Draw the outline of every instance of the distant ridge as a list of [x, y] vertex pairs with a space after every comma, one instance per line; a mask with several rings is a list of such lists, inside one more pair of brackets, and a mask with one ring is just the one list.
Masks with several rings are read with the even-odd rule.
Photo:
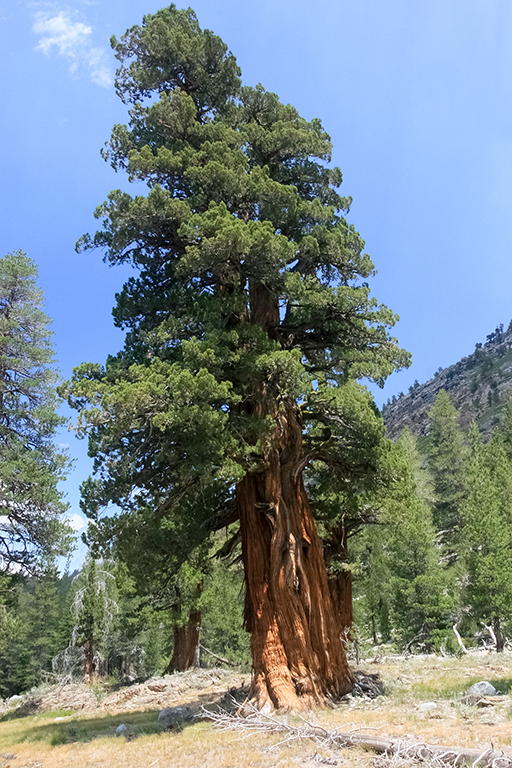
[[481, 431], [487, 437], [499, 421], [501, 409], [508, 393], [512, 391], [512, 321], [505, 332], [501, 324], [487, 338], [485, 344], [477, 344], [473, 353], [447, 368], [439, 368], [432, 379], [420, 385], [417, 380], [406, 395], [402, 393], [384, 405], [382, 412], [388, 435], [393, 438], [397, 437], [407, 425], [417, 437], [425, 436], [428, 432], [428, 412], [442, 388], [449, 393], [453, 403], [461, 413], [461, 426], [465, 430], [472, 421], [476, 421]]

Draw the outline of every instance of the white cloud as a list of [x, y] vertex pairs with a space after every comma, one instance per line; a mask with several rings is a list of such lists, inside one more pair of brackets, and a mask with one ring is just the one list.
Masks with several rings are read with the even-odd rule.
[[92, 43], [92, 27], [77, 21], [73, 22], [68, 13], [61, 11], [53, 15], [42, 12], [37, 13], [35, 22], [32, 29], [39, 37], [39, 43], [36, 49], [47, 55], [56, 48], [58, 54], [70, 60], [70, 72], [75, 73], [81, 64], [88, 68], [90, 79], [97, 84], [104, 87], [109, 87], [112, 81], [111, 71], [105, 49], [96, 47]]
[[71, 527], [74, 531], [78, 531], [82, 529], [86, 526], [86, 520], [79, 514], [75, 512], [69, 513], [66, 517], [67, 521], [70, 523]]

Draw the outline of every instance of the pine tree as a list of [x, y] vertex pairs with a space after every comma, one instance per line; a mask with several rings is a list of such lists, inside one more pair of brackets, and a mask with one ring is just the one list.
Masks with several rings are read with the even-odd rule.
[[151, 510], [157, 519], [192, 517], [194, 532], [205, 530], [208, 517], [239, 517], [246, 585], [245, 624], [250, 633], [254, 673], [251, 698], [258, 706], [303, 707], [350, 690], [352, 684], [331, 599], [321, 547], [302, 475], [315, 459], [331, 466], [333, 474], [346, 471], [343, 459], [344, 384], [364, 376], [379, 382], [409, 360], [387, 333], [397, 318], [369, 296], [368, 279], [375, 271], [360, 236], [344, 217], [351, 199], [339, 196], [340, 170], [329, 166], [332, 145], [319, 120], [308, 121], [262, 88], [241, 87], [236, 60], [219, 37], [200, 29], [194, 13], [171, 6], [145, 18], [112, 45], [121, 64], [116, 81], [117, 93], [131, 107], [129, 126], [116, 126], [105, 156], [115, 168], [149, 184], [146, 198], [115, 191], [95, 213], [105, 223], [102, 231], [80, 240], [80, 248], [104, 247], [109, 263], [130, 263], [141, 272], [120, 291], [114, 313], [117, 324], [128, 330], [125, 347], [104, 369], [87, 363], [76, 371], [70, 399], [81, 412], [81, 428], [90, 434], [90, 449], [96, 460], [96, 476], [84, 487], [84, 503], [91, 517], [112, 500], [130, 514]]
[[114, 561], [109, 568], [115, 580], [116, 613], [101, 644], [104, 658], [101, 671], [106, 674], [126, 679], [152, 675], [156, 670], [162, 671], [164, 667], [163, 647], [166, 635], [162, 628], [162, 612], [155, 611], [144, 596], [137, 591], [137, 585], [126, 564]]
[[94, 557], [88, 556], [74, 585], [74, 598], [72, 608], [75, 620], [71, 641], [72, 647], [83, 649], [83, 668], [84, 678], [90, 681], [97, 677], [99, 670], [99, 660], [105, 656], [105, 649], [108, 643], [108, 635], [115, 617], [118, 611], [115, 579], [111, 571], [110, 564], [102, 561], [96, 561]]
[[501, 437], [504, 449], [507, 455], [508, 459], [512, 461], [512, 395], [509, 394], [505, 400], [501, 415], [500, 422], [496, 431]]
[[63, 647], [60, 635], [60, 621], [61, 617], [60, 602], [58, 591], [58, 572], [55, 563], [47, 560], [42, 571], [36, 578], [32, 579], [31, 590], [31, 603], [27, 620], [27, 644], [30, 651], [30, 666], [32, 670], [32, 686], [42, 681], [42, 671], [52, 672], [52, 660]]
[[504, 645], [503, 622], [512, 620], [512, 584], [510, 578], [512, 567], [512, 466], [501, 435], [497, 432], [486, 447], [482, 442], [477, 428], [474, 424], [469, 431], [470, 447], [466, 470], [467, 497], [461, 509], [461, 516], [464, 528], [461, 550], [467, 572], [465, 599], [471, 615], [476, 622], [492, 623], [495, 637], [497, 650], [502, 652]]
[[25, 681], [27, 673], [26, 632], [19, 606], [23, 590], [23, 583], [18, 574], [14, 575], [4, 573], [0, 575], [0, 618], [1, 622], [0, 643], [0, 696], [4, 698], [18, 694], [26, 688]]
[[[350, 542], [365, 527], [376, 523], [379, 519], [382, 489], [395, 481], [392, 469], [388, 466], [391, 444], [386, 438], [383, 420], [375, 407], [369, 391], [356, 382], [350, 382], [345, 385], [339, 395], [344, 397], [343, 421], [338, 430], [340, 452], [339, 458], [344, 464], [344, 471], [334, 474], [328, 465], [316, 461], [307, 476], [308, 490], [320, 527], [325, 559], [328, 571], [330, 592], [342, 637], [349, 635], [353, 619], [352, 592], [352, 575]], [[324, 427], [319, 423], [312, 434], [324, 435]]]
[[361, 639], [369, 638], [375, 646], [379, 643], [386, 643], [391, 640], [390, 605], [390, 594], [389, 587], [390, 573], [385, 548], [387, 530], [381, 524], [366, 527], [352, 544], [352, 560], [358, 565], [352, 569], [355, 574], [354, 582], [355, 604], [354, 618], [355, 626], [355, 636]]
[[29, 576], [3, 577], [6, 594], [0, 594], [4, 602], [5, 613], [1, 614], [8, 620], [8, 626], [2, 625], [0, 651], [0, 695], [7, 696], [20, 693], [48, 679], [46, 673], [51, 673], [53, 669], [53, 659], [67, 646], [71, 631], [66, 614], [70, 612], [68, 596], [70, 585], [69, 578], [60, 578], [53, 560], [44, 560], [36, 575]]
[[[154, 510], [141, 506], [135, 514], [105, 520], [100, 528], [94, 527], [94, 553], [99, 556], [100, 551], [116, 562], [118, 570], [127, 569], [134, 591], [149, 614], [153, 611], [159, 612], [168, 635], [164, 640], [164, 645], [173, 658], [163, 666], [169, 671], [183, 671], [195, 663], [201, 618], [198, 603], [200, 596], [200, 584], [208, 568], [209, 551], [208, 547], [209, 527], [198, 525], [198, 515], [192, 513], [175, 518], [171, 516], [155, 516]], [[201, 502], [201, 513], [208, 512], [208, 493], [205, 489]]]
[[374, 643], [379, 631], [382, 642], [394, 638], [402, 648], [413, 643], [426, 645], [431, 648], [446, 631], [454, 605], [453, 587], [451, 575], [444, 566], [432, 518], [433, 491], [431, 478], [423, 468], [414, 437], [409, 429], [405, 429], [388, 455], [389, 469], [395, 481], [381, 490], [378, 503], [381, 509], [376, 524], [364, 532], [357, 547], [360, 552], [362, 579], [357, 592], [362, 594], [363, 620], [367, 621]]
[[0, 553], [3, 569], [15, 564], [25, 569], [33, 567], [41, 554], [63, 554], [69, 544], [70, 528], [60, 520], [67, 507], [57, 487], [57, 482], [62, 479], [69, 462], [67, 457], [54, 442], [55, 431], [64, 420], [57, 415], [56, 374], [52, 369], [53, 357], [49, 328], [50, 320], [42, 310], [42, 292], [36, 287], [37, 267], [19, 250], [0, 259]]
[[403, 466], [400, 482], [388, 492], [383, 519], [390, 528], [386, 539], [391, 610], [391, 619], [402, 644], [419, 641], [431, 648], [437, 636], [447, 630], [450, 616], [454, 609], [453, 587], [450, 576], [445, 567], [432, 516], [433, 491], [430, 478], [422, 468], [422, 462], [417, 449], [416, 441], [410, 430], [405, 429], [398, 442]]
[[243, 630], [243, 569], [238, 562], [229, 566], [224, 560], [216, 558], [206, 576], [204, 590], [200, 600], [200, 606], [203, 617], [201, 629], [201, 642], [207, 649], [220, 656], [234, 662], [247, 664], [250, 660], [250, 647], [248, 635]]
[[464, 497], [464, 437], [459, 425], [459, 414], [445, 390], [441, 390], [429, 413], [429, 435], [426, 447], [428, 468], [433, 479], [435, 492], [434, 523], [438, 531], [442, 533], [442, 539], [453, 554], [456, 547], [457, 534], [460, 524], [460, 506]]

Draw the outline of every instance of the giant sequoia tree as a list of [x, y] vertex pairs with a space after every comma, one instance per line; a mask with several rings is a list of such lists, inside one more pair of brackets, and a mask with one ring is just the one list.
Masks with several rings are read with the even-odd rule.
[[81, 249], [104, 247], [109, 264], [128, 263], [141, 271], [119, 293], [113, 317], [127, 332], [125, 348], [103, 368], [87, 363], [76, 370], [69, 397], [80, 412], [80, 428], [89, 433], [96, 473], [84, 486], [84, 509], [96, 518], [104, 505], [114, 501], [122, 511], [106, 524], [112, 536], [123, 536], [126, 522], [133, 534], [150, 526], [190, 525], [192, 541], [206, 536], [208, 520], [240, 520], [246, 589], [245, 622], [251, 638], [254, 671], [252, 697], [259, 706], [300, 707], [350, 690], [351, 681], [328, 588], [325, 563], [303, 477], [313, 462], [322, 462], [340, 478], [351, 469], [344, 449], [353, 414], [368, 401], [356, 380], [362, 376], [379, 382], [408, 359], [386, 332], [397, 318], [370, 297], [367, 281], [374, 269], [360, 236], [344, 217], [351, 200], [338, 195], [341, 171], [328, 166], [332, 145], [319, 120], [309, 122], [262, 87], [242, 87], [235, 58], [220, 39], [198, 25], [194, 12], [171, 6], [145, 18], [112, 44], [120, 63], [116, 83], [118, 95], [131, 106], [128, 126], [116, 126], [104, 154], [114, 168], [148, 184], [148, 195], [133, 197], [117, 189], [96, 212], [104, 229], [79, 241]]

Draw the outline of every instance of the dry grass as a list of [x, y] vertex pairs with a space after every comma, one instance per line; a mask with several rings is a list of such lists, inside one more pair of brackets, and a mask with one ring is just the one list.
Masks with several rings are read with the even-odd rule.
[[[0, 721], [0, 766], [58, 768], [104, 768], [240, 768], [250, 766], [257, 768], [339, 765], [367, 768], [376, 764], [374, 755], [359, 749], [320, 749], [314, 742], [306, 740], [276, 747], [283, 738], [277, 734], [215, 732], [208, 723], [195, 723], [178, 732], [159, 733], [156, 722], [158, 710], [130, 711], [120, 703], [119, 709], [64, 716], [57, 713]], [[372, 701], [356, 698], [332, 708], [315, 712], [310, 719], [328, 729], [361, 729], [387, 737], [483, 749], [490, 745], [512, 751], [512, 729], [510, 696], [503, 695], [492, 708], [481, 709], [463, 704], [462, 696], [474, 681], [488, 680], [505, 695], [512, 686], [512, 656], [490, 654], [462, 658], [391, 659], [378, 664], [364, 664], [361, 668], [380, 674], [386, 686], [386, 695]], [[130, 740], [115, 737], [115, 729], [121, 722], [129, 726]], [[420, 712], [418, 706], [425, 701], [436, 702], [436, 709]], [[195, 700], [199, 705], [205, 692], [196, 691]], [[190, 702], [194, 692], [189, 689], [184, 697]], [[231, 686], [226, 679], [225, 690]]]

